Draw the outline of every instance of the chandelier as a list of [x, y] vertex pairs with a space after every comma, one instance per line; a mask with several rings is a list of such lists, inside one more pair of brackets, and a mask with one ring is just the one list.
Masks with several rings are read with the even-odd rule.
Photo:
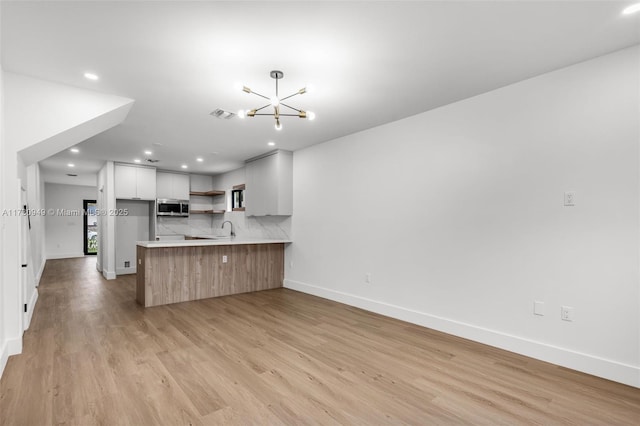
[[[275, 96], [268, 97], [256, 92], [245, 86], [241, 89], [247, 93], [256, 95], [269, 101], [269, 103], [261, 107], [253, 109], [247, 111], [241, 110], [237, 113], [239, 118], [262, 116], [271, 116], [275, 118], [275, 130], [281, 130], [282, 128], [280, 121], [281, 117], [291, 116], [305, 119], [314, 120], [315, 116], [313, 112], [295, 108], [283, 102], [284, 101], [293, 97], [307, 92], [307, 87], [303, 88], [292, 94], [284, 97], [279, 97], [278, 81], [284, 77], [283, 71], [273, 70], [270, 75], [275, 81]], [[260, 111], [272, 106], [273, 112], [269, 113]], [[288, 111], [295, 111], [295, 113], [284, 113], [280, 111], [283, 106]]]

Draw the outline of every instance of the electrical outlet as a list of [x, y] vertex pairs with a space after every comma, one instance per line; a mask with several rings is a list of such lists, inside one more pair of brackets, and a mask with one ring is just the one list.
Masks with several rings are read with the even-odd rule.
[[126, 268], [130, 267], [130, 261], [125, 261], [124, 263], [124, 267]]
[[227, 255], [223, 255], [222, 258], [222, 263], [226, 263], [228, 262], [228, 258]]
[[575, 191], [566, 191], [564, 194], [564, 206], [575, 206], [575, 199], [576, 195]]
[[538, 301], [534, 301], [534, 313], [535, 315], [544, 316], [545, 314], [545, 306], [544, 302]]
[[366, 273], [365, 276], [365, 283], [370, 284], [372, 283], [372, 274], [370, 273]]
[[572, 307], [566, 306], [562, 306], [561, 309], [561, 319], [565, 321], [573, 321], [574, 319], [574, 308]]

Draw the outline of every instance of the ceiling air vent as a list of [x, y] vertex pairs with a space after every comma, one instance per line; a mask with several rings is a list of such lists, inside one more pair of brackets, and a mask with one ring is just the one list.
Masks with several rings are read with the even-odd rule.
[[150, 163], [157, 163], [160, 161], [156, 159], [147, 158], [146, 161]]
[[75, 174], [68, 173], [69, 174], [65, 174], [68, 176], [71, 177], [76, 177], [79, 175]]
[[209, 114], [217, 118], [222, 119], [229, 119], [233, 118], [236, 114], [231, 112], [220, 109], [217, 109], [212, 112]]

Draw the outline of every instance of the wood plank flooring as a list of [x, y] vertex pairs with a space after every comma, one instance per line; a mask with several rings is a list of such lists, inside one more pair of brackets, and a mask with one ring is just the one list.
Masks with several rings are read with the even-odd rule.
[[135, 274], [106, 282], [95, 269], [95, 258], [49, 260], [39, 289], [40, 295], [30, 330], [25, 334], [23, 354], [10, 358], [0, 385], [0, 425], [109, 425], [326, 424], [370, 425], [389, 424], [467, 424], [506, 425], [523, 424], [636, 425], [640, 423], [640, 390], [290, 290], [278, 289], [144, 309], [135, 303]]

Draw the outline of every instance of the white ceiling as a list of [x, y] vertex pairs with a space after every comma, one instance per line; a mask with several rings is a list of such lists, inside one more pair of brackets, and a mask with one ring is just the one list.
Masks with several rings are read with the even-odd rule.
[[[632, 2], [600, 1], [533, 1], [289, 2], [2, 2], [2, 65], [4, 70], [135, 99], [135, 104], [125, 122], [80, 144], [80, 155], [64, 151], [41, 163], [48, 181], [68, 173], [67, 162], [74, 162], [76, 172], [93, 173], [105, 159], [128, 162], [145, 157], [142, 150], [151, 149], [161, 169], [179, 170], [182, 163], [188, 164], [190, 172], [212, 174], [238, 168], [246, 159], [272, 149], [266, 142], [275, 141], [277, 148], [295, 150], [432, 109], [568, 65], [640, 43], [640, 17], [620, 15], [623, 8]], [[232, 111], [265, 105], [262, 100], [236, 88], [240, 82], [270, 97], [274, 91], [274, 81], [268, 75], [275, 68], [286, 73], [280, 84], [281, 93], [291, 93], [310, 83], [316, 91], [291, 99], [291, 105], [317, 113], [315, 122], [291, 117], [283, 118], [283, 131], [274, 130], [272, 117], [221, 120], [208, 115], [217, 107]], [[97, 73], [101, 80], [92, 83], [82, 76], [87, 70]], [[205, 158], [202, 164], [195, 161], [197, 155]]]

